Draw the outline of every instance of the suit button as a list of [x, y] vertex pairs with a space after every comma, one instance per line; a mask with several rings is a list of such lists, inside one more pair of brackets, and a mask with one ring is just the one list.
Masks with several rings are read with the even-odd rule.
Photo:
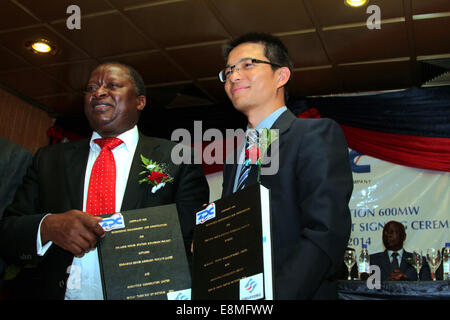
[[63, 280], [62, 279], [59, 283], [59, 287], [62, 288], [64, 288], [65, 284], [65, 281]]

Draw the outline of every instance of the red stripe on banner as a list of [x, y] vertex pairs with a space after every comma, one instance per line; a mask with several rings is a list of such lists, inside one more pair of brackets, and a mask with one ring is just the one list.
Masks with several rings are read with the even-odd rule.
[[297, 115], [298, 118], [321, 118], [320, 112], [315, 108], [310, 108], [302, 112]]
[[202, 167], [205, 175], [208, 175], [214, 173], [223, 171], [223, 164], [214, 164], [210, 165], [203, 163], [202, 162]]
[[[208, 175], [214, 173], [223, 171], [223, 167], [226, 159], [228, 155], [226, 151], [231, 151], [235, 152], [235, 149], [237, 145], [236, 139], [232, 138], [233, 142], [231, 142], [233, 147], [231, 150], [227, 150], [226, 143], [230, 140], [224, 139], [219, 139], [211, 141], [202, 141], [201, 147], [194, 144], [191, 145], [197, 153], [201, 156], [202, 162], [202, 167], [205, 175]], [[211, 154], [214, 158], [214, 163], [209, 164], [205, 162], [205, 157], [210, 156], [211, 150], [217, 150], [213, 147], [215, 147], [222, 150], [221, 155]], [[206, 153], [205, 148], [210, 148]], [[221, 163], [215, 163], [219, 161]]]
[[341, 125], [341, 127], [346, 137], [348, 145], [350, 148], [367, 155], [394, 163], [411, 167], [441, 171], [450, 171], [450, 138], [443, 138], [416, 136], [380, 132]]

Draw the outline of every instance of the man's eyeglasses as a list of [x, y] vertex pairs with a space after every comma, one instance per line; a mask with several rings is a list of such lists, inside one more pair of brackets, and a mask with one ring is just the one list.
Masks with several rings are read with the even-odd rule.
[[268, 64], [275, 67], [281, 68], [283, 66], [270, 62], [271, 61], [266, 61], [253, 58], [245, 58], [236, 64], [231, 66], [227, 66], [219, 72], [219, 78], [221, 82], [226, 82], [229, 77], [230, 77], [235, 70], [237, 72], [242, 71], [246, 71], [250, 70], [254, 68], [255, 64], [260, 63]]

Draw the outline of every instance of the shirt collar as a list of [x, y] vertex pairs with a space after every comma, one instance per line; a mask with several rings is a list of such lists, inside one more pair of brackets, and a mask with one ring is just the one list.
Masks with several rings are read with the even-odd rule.
[[[395, 252], [397, 252], [399, 257], [401, 258], [403, 254], [404, 249], [403, 248], [397, 251]], [[395, 251], [391, 250], [387, 250], [389, 257], [391, 257], [393, 252]]]
[[[117, 138], [121, 139], [124, 142], [118, 148], [123, 146], [124, 147], [125, 147], [127, 151], [134, 150], [137, 145], [139, 139], [139, 135], [138, 130], [136, 124], [133, 128], [118, 135]], [[100, 146], [96, 144], [93, 140], [103, 138], [95, 131], [94, 131], [90, 140], [90, 146], [91, 150], [99, 150]]]
[[[287, 107], [285, 106], [279, 108], [273, 112], [259, 123], [255, 128], [256, 129], [259, 131], [264, 128], [270, 129], [274, 123], [285, 110], [287, 110]], [[249, 129], [249, 126], [247, 126], [247, 129]]]

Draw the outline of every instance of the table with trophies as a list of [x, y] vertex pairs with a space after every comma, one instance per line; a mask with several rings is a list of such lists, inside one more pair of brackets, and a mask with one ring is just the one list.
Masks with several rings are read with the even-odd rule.
[[[351, 249], [346, 250], [343, 258], [348, 270], [348, 276], [347, 280], [341, 280], [338, 284], [338, 298], [342, 300], [384, 300], [388, 299], [395, 300], [450, 300], [450, 280], [444, 280], [445, 270], [441, 274], [437, 275], [437, 271], [443, 260], [444, 248], [442, 251], [439, 249], [431, 248], [422, 252], [422, 250], [414, 250], [412, 258], [409, 262], [415, 269], [419, 280], [419, 275], [425, 257], [430, 268], [432, 281], [381, 281], [379, 288], [373, 286], [368, 284], [367, 280], [352, 277], [352, 267], [356, 264], [358, 259], [355, 250]], [[447, 263], [448, 253], [445, 253], [445, 262]], [[358, 271], [362, 271], [360, 266], [358, 266]]]
[[381, 289], [369, 289], [366, 282], [367, 281], [357, 280], [350, 281], [347, 280], [338, 282], [338, 298], [341, 300], [450, 300], [450, 280], [428, 281], [381, 281]]

